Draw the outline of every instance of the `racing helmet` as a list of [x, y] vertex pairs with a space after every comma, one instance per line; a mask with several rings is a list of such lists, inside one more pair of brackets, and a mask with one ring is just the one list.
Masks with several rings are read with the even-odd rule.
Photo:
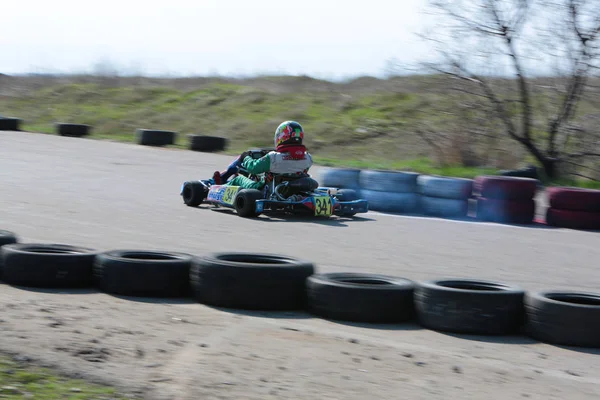
[[274, 139], [274, 143], [275, 147], [285, 144], [302, 144], [304, 136], [303, 128], [298, 122], [292, 121], [285, 121], [280, 124], [277, 128], [275, 132]]

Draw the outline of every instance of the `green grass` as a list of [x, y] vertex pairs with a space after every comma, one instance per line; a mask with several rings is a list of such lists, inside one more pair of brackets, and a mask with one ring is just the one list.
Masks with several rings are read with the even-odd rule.
[[561, 179], [550, 183], [550, 186], [557, 186], [576, 187], [600, 190], [600, 182], [596, 181], [586, 180], [578, 179], [580, 180], [568, 179]]
[[[268, 77], [246, 80], [193, 78], [181, 80], [173, 79], [140, 81], [136, 78], [114, 80], [90, 77], [65, 79], [16, 77], [12, 83], [13, 91], [0, 97], [0, 110], [3, 115], [24, 119], [23, 130], [55, 134], [54, 122], [84, 123], [93, 126], [91, 138], [128, 142], [135, 140], [134, 132], [138, 128], [173, 130], [179, 133], [175, 147], [187, 148], [187, 134], [201, 134], [223, 136], [229, 139], [228, 154], [238, 153], [250, 147], [271, 147], [274, 129], [282, 120], [293, 119], [303, 123], [307, 136], [305, 142], [319, 165], [416, 171], [420, 173], [471, 178], [483, 174], [495, 174], [498, 170], [516, 168], [531, 160], [519, 145], [502, 136], [493, 142], [473, 137], [469, 139], [473, 156], [456, 140], [469, 126], [461, 113], [451, 112], [464, 98], [443, 88], [439, 77], [411, 77], [388, 80], [360, 79], [350, 83], [338, 84], [302, 77]], [[436, 140], [445, 153], [443, 164], [434, 161], [442, 158], [415, 132], [424, 126], [449, 135], [444, 139]], [[572, 180], [571, 185], [596, 187], [597, 182]], [[580, 108], [593, 110], [587, 103]], [[481, 165], [477, 167], [467, 167], [463, 165]]]
[[0, 399], [25, 399], [29, 398], [43, 400], [55, 399], [68, 400], [77, 400], [126, 399], [117, 394], [116, 390], [109, 387], [87, 383], [81, 380], [71, 379], [60, 376], [47, 369], [30, 366], [15, 362], [4, 356], [0, 356]]

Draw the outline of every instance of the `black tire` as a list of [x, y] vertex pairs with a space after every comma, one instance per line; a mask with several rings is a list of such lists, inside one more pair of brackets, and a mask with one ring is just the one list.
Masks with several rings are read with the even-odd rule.
[[529, 336], [540, 341], [558, 345], [600, 348], [600, 294], [580, 292], [569, 292], [548, 291], [535, 293], [527, 293], [524, 301], [527, 321], [526, 330]]
[[0, 230], [0, 247], [5, 245], [18, 243], [18, 238], [16, 234], [10, 231], [4, 230]]
[[209, 136], [199, 135], [188, 135], [189, 142], [189, 146], [190, 150], [194, 151], [209, 152], [221, 151], [225, 150], [227, 143], [227, 139], [222, 137]]
[[136, 137], [137, 143], [141, 145], [154, 146], [162, 146], [171, 145], [175, 144], [176, 138], [176, 132], [159, 130], [137, 129], [136, 132]]
[[79, 137], [86, 136], [90, 134], [91, 129], [90, 125], [82, 124], [56, 123], [57, 133], [61, 136], [75, 137]]
[[308, 308], [314, 314], [329, 319], [359, 322], [384, 323], [395, 323], [408, 321], [414, 317], [414, 306], [413, 297], [414, 283], [407, 279], [389, 276], [358, 273], [330, 273], [309, 276], [307, 280]]
[[18, 238], [16, 234], [10, 231], [2, 230], [0, 230], [0, 280], [2, 277], [3, 255], [2, 256], [1, 248], [5, 245], [18, 243]]
[[261, 214], [256, 212], [255, 205], [256, 200], [262, 199], [264, 196], [262, 192], [256, 189], [241, 189], [237, 194], [234, 203], [234, 207], [238, 215], [245, 218], [251, 218], [259, 216]]
[[[359, 196], [356, 190], [352, 189], [339, 189], [335, 195], [336, 198], [340, 201], [351, 201], [358, 200]], [[341, 214], [343, 216], [353, 216], [357, 213], [355, 212], [349, 212]]]
[[23, 120], [16, 118], [0, 117], [0, 131], [21, 131], [20, 126]]
[[310, 262], [274, 254], [250, 253], [215, 253], [196, 259], [191, 269], [190, 278], [195, 297], [199, 303], [222, 307], [255, 310], [296, 310], [306, 308], [306, 278], [314, 273], [314, 265]]
[[203, 202], [206, 197], [208, 192], [206, 187], [201, 183], [197, 181], [190, 181], [184, 182], [183, 189], [181, 195], [183, 199], [184, 204], [191, 207], [197, 207]]
[[84, 287], [93, 285], [93, 264], [98, 251], [92, 249], [60, 244], [26, 244], [22, 243], [5, 245], [1, 249], [4, 261], [3, 270], [3, 280], [9, 284], [34, 287]]
[[515, 333], [522, 327], [523, 323], [524, 308], [523, 303], [524, 292], [521, 288], [491, 281], [449, 279], [423, 282], [418, 283], [415, 289], [415, 305], [418, 319], [422, 326], [434, 330], [460, 333], [498, 335]]
[[193, 256], [185, 253], [137, 250], [114, 250], [98, 254], [94, 267], [94, 274], [101, 290], [108, 293], [120, 295], [162, 297], [181, 297], [190, 295], [189, 273], [192, 264]]

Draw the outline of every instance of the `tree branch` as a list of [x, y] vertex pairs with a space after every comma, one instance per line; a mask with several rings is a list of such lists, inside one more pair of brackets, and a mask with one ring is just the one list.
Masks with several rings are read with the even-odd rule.
[[600, 157], [600, 153], [590, 152], [581, 152], [577, 153], [573, 153], [565, 155], [564, 158], [570, 159], [571, 158], [590, 157]]
[[[523, 124], [522, 139], [531, 142], [530, 129], [531, 131], [531, 116], [532, 112], [529, 91], [519, 56], [518, 57], [514, 43], [514, 38], [510, 27], [505, 20], [503, 21], [498, 11], [494, 0], [487, 0], [489, 9], [505, 40], [508, 50], [508, 54], [511, 58], [517, 75], [523, 112]], [[522, 1], [521, 7], [526, 10], [527, 1]]]

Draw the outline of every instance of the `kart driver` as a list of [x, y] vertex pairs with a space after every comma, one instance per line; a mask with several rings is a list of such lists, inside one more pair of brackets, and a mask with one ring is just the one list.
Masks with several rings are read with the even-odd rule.
[[[262, 189], [266, 183], [272, 179], [269, 172], [289, 176], [306, 174], [313, 163], [312, 157], [303, 144], [304, 133], [301, 125], [294, 121], [285, 121], [280, 124], [275, 131], [274, 140], [275, 150], [258, 159], [253, 159], [247, 151], [243, 153], [223, 172], [215, 171], [213, 178], [208, 180], [212, 184], [225, 184], [250, 189]], [[265, 173], [266, 178], [256, 181], [239, 174], [227, 183], [227, 179], [238, 172], [240, 165], [251, 174], [257, 174]]]

